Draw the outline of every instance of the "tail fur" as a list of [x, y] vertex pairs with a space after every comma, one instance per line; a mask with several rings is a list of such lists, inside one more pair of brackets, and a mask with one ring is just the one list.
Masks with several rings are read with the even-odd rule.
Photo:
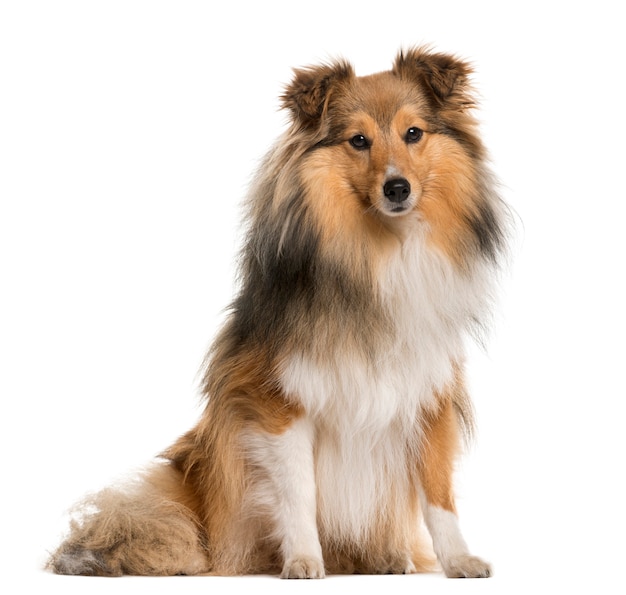
[[152, 468], [137, 480], [117, 488], [108, 488], [87, 497], [72, 510], [69, 535], [51, 556], [47, 568], [59, 574], [80, 575], [119, 576], [123, 574], [150, 575], [200, 574], [208, 572], [208, 558], [200, 523], [186, 501], [189, 497], [183, 491], [183, 483], [179, 473], [171, 465], [161, 464]]

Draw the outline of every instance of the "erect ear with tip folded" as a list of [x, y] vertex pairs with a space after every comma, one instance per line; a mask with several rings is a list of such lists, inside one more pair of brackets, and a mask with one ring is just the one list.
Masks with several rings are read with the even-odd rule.
[[472, 70], [468, 63], [448, 54], [431, 52], [422, 48], [416, 48], [403, 52], [399, 52], [394, 65], [393, 72], [400, 77], [417, 82], [427, 88], [438, 105], [458, 109], [470, 108], [474, 103], [471, 94], [469, 79]]
[[354, 73], [352, 66], [346, 62], [339, 62], [332, 64], [295, 70], [293, 80], [286, 88], [284, 93], [281, 97], [283, 107], [290, 110], [294, 119], [307, 127], [316, 126], [324, 114], [333, 90], [338, 84], [353, 77]]

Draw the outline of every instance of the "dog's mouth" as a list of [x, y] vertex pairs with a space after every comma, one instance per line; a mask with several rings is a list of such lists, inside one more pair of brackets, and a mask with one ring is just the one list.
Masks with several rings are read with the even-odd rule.
[[413, 193], [400, 203], [392, 201], [383, 196], [379, 196], [375, 198], [368, 194], [359, 196], [365, 211], [374, 212], [383, 217], [390, 218], [399, 218], [407, 215], [414, 211], [415, 206], [418, 202], [418, 197]]
[[378, 210], [384, 215], [390, 217], [401, 217], [406, 215], [413, 211], [413, 208], [417, 202], [413, 195], [400, 203], [391, 201], [384, 199], [379, 203]]

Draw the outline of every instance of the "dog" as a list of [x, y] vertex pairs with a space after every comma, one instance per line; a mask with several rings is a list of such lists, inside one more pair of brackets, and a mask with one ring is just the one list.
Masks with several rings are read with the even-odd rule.
[[289, 126], [261, 164], [247, 199], [246, 240], [241, 254], [239, 288], [226, 321], [208, 355], [201, 389], [207, 400], [200, 421], [131, 482], [87, 497], [73, 513], [68, 536], [51, 555], [47, 567], [57, 573], [81, 575], [278, 574], [284, 578], [320, 578], [330, 573], [414, 573], [441, 568], [447, 577], [489, 577], [491, 565], [470, 553], [459, 528], [452, 486], [454, 460], [474, 427], [473, 410], [463, 377], [465, 338], [480, 331], [488, 320], [496, 281], [506, 249], [506, 208], [499, 195], [472, 112], [476, 104], [471, 84], [472, 66], [455, 56], [416, 46], [399, 52], [390, 71], [359, 77], [344, 59], [296, 70], [280, 101], [290, 116]]

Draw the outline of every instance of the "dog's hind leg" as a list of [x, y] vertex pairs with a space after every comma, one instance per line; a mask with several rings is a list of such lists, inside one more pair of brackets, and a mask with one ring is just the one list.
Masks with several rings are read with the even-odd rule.
[[69, 535], [49, 559], [47, 567], [56, 573], [78, 575], [118, 576], [124, 574], [151, 575], [199, 574], [208, 571], [208, 560], [199, 524], [190, 508], [175, 498], [178, 485], [182, 485], [180, 474], [167, 463], [155, 467], [138, 480], [118, 488], [109, 488], [86, 498], [74, 509]]

